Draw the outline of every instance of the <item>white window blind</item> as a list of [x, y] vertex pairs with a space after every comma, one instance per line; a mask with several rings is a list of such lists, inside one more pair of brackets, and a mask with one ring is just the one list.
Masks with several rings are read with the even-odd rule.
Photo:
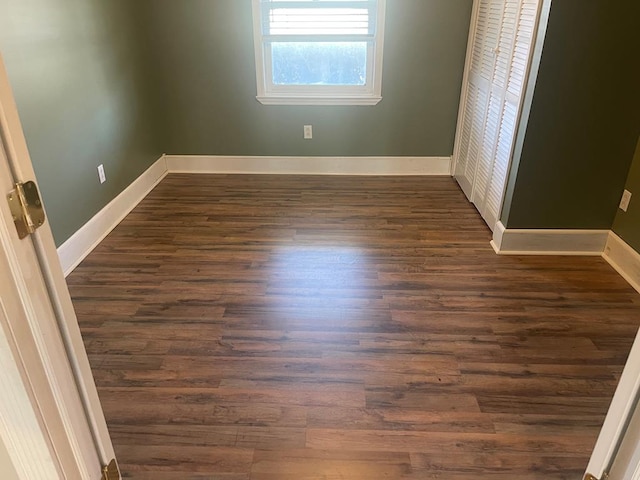
[[294, 1], [290, 0], [271, 0], [262, 2], [262, 22], [263, 36], [279, 36], [285, 38], [290, 35], [302, 35], [308, 38], [312, 36], [346, 36], [366, 41], [375, 35], [375, 19], [377, 4], [376, 0], [335, 1], [319, 0]]
[[382, 58], [385, 0], [253, 0], [258, 99], [265, 104], [376, 104], [381, 98]]

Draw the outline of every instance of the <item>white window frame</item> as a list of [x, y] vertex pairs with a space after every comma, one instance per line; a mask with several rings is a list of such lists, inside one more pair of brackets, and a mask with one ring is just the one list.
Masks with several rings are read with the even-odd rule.
[[[252, 0], [253, 7], [254, 39], [257, 86], [257, 100], [266, 105], [377, 105], [382, 99], [382, 77], [386, 0], [378, 0], [376, 32], [370, 39], [367, 60], [366, 85], [361, 86], [311, 86], [301, 85], [292, 86], [274, 85], [272, 81], [271, 50], [269, 46], [270, 38], [264, 38], [262, 26], [262, 6], [263, 0]], [[304, 40], [304, 36], [295, 36], [296, 41]], [[340, 2], [342, 6], [346, 2]]]

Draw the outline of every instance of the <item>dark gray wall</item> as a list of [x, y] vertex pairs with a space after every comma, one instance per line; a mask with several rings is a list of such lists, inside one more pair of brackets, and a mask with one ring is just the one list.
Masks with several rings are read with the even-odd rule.
[[634, 159], [628, 177], [625, 188], [633, 194], [632, 198], [626, 213], [618, 209], [614, 222], [613, 231], [637, 251], [640, 252], [640, 139], [639, 139], [635, 153]]
[[640, 3], [636, 0], [553, 0], [540, 68], [530, 117], [518, 170], [511, 174], [502, 220], [508, 228], [554, 228], [609, 229], [613, 221], [640, 130], [640, 69], [637, 62], [640, 57], [640, 31], [637, 26], [640, 15]]
[[[8, 70], [35, 170], [39, 181], [56, 242], [62, 243], [128, 185], [162, 153], [159, 140], [155, 137], [148, 94], [143, 86], [150, 80], [142, 67], [129, 0], [0, 0], [0, 48]], [[101, 162], [105, 166], [108, 182], [99, 185], [96, 168]]]
[[[144, 47], [151, 57], [155, 69], [151, 81], [166, 122], [163, 130], [164, 148], [167, 153], [182, 154], [255, 155], [314, 155], [447, 156], [452, 154], [472, 0], [392, 0], [387, 3], [387, 18], [382, 103], [373, 107], [313, 107], [263, 106], [255, 99], [256, 91], [251, 6], [250, 0], [148, 0], [137, 3], [138, 24], [146, 26]], [[315, 138], [309, 142], [302, 139], [303, 124], [313, 124]]]

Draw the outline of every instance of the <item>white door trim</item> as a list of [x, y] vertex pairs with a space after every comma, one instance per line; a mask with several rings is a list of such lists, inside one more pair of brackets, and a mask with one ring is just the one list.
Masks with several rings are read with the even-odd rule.
[[[78, 471], [67, 478], [100, 479], [100, 464], [105, 464], [115, 456], [73, 307], [58, 257], [51, 229], [46, 222], [30, 239], [23, 239], [21, 243], [7, 244], [8, 238], [3, 239], [3, 248], [8, 252], [14, 275], [22, 275], [25, 279], [21, 291], [25, 304], [30, 308], [30, 328], [34, 349], [21, 352], [29, 379], [33, 387], [44, 423], [43, 428], [51, 436], [54, 447], [63, 452], [70, 448], [70, 458], [64, 459], [64, 467]], [[7, 73], [0, 55], [0, 129], [9, 166], [15, 181], [36, 180]]]

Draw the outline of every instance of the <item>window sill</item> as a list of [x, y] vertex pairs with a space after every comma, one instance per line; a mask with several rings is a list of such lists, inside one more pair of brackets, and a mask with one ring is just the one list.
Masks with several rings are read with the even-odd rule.
[[320, 106], [369, 106], [376, 105], [382, 100], [382, 96], [346, 96], [342, 97], [304, 96], [286, 96], [271, 95], [267, 96], [256, 96], [257, 100], [264, 105], [281, 105]]

